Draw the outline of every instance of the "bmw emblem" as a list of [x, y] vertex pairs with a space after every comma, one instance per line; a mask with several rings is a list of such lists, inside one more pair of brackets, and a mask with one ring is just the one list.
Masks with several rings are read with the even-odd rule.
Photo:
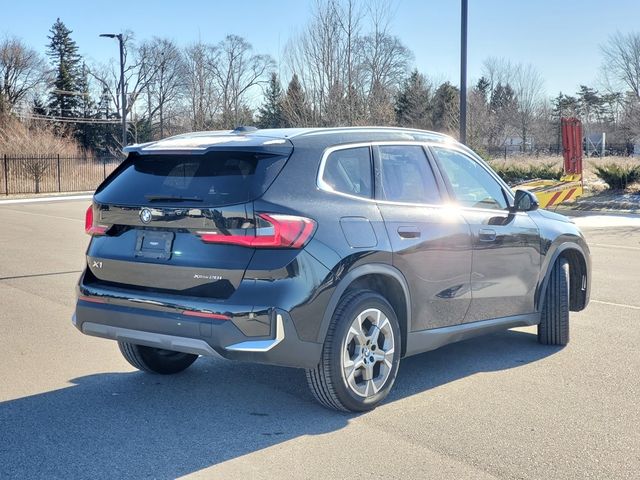
[[142, 222], [146, 224], [150, 222], [152, 218], [152, 214], [150, 210], [146, 208], [145, 208], [141, 210], [139, 215]]

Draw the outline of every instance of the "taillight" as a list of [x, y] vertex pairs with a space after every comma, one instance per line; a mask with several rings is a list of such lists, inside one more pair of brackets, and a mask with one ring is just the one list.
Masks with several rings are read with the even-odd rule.
[[232, 319], [226, 315], [209, 312], [186, 310], [182, 311], [182, 315], [189, 316], [214, 319], [217, 320], [223, 320], [227, 321]]
[[95, 224], [94, 209], [93, 205], [90, 205], [86, 211], [85, 220], [85, 232], [90, 235], [95, 236], [100, 235], [104, 235], [109, 227], [104, 225], [99, 225]]
[[255, 235], [227, 235], [215, 232], [198, 231], [197, 233], [204, 242], [208, 243], [229, 244], [257, 248], [302, 248], [312, 236], [316, 225], [313, 220], [303, 217], [288, 215], [259, 213], [258, 217], [263, 221], [257, 226]]
[[102, 298], [96, 297], [92, 297], [83, 295], [79, 295], [78, 298], [80, 300], [93, 303], [99, 303], [103, 304], [106, 303], [106, 300]]

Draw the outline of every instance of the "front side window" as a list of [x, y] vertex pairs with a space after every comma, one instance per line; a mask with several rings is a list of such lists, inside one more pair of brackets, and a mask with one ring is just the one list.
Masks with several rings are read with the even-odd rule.
[[385, 145], [379, 147], [382, 182], [382, 195], [384, 200], [406, 203], [433, 204], [438, 204], [441, 200], [436, 181], [423, 148], [418, 145]]
[[507, 202], [502, 187], [480, 164], [471, 158], [459, 152], [441, 147], [432, 147], [438, 158], [442, 172], [448, 179], [458, 203], [466, 207], [493, 209], [507, 209]]
[[322, 177], [323, 182], [329, 186], [333, 191], [366, 198], [371, 198], [372, 194], [372, 171], [370, 153], [370, 148], [368, 147], [359, 147], [342, 149], [334, 151], [327, 157]]

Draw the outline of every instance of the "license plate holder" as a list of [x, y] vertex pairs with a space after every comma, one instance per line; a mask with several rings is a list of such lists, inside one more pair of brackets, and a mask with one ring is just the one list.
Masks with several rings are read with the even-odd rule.
[[151, 259], [164, 260], [169, 260], [171, 256], [173, 242], [175, 234], [172, 232], [165, 232], [145, 230], [141, 230], [137, 232], [135, 252], [135, 257], [139, 257]]

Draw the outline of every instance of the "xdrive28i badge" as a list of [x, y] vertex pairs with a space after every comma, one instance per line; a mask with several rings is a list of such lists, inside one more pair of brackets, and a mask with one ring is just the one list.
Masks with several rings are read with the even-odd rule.
[[152, 218], [152, 214], [150, 210], [146, 208], [143, 208], [140, 212], [139, 216], [142, 222], [146, 224], [150, 222]]

